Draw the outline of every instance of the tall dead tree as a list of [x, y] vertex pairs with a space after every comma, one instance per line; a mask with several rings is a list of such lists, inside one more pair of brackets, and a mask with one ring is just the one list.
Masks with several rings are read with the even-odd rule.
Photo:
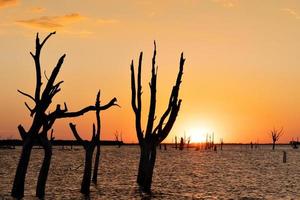
[[271, 129], [270, 135], [272, 139], [272, 150], [276, 149], [275, 148], [275, 145], [276, 143], [283, 134], [284, 133], [283, 131], [283, 127], [280, 129], [275, 129], [274, 127], [272, 131]]
[[100, 91], [99, 91], [96, 98], [96, 104], [95, 102], [96, 112], [96, 119], [97, 129], [95, 128], [95, 124], [93, 124], [93, 129], [92, 138], [90, 141], [84, 140], [81, 138], [76, 129], [76, 125], [71, 123], [69, 125], [76, 140], [80, 142], [83, 146], [85, 150], [85, 162], [84, 173], [81, 186], [81, 193], [89, 197], [90, 191], [91, 174], [92, 170], [92, 161], [93, 153], [96, 146], [97, 150], [95, 158], [95, 163], [93, 177], [93, 181], [96, 185], [97, 181], [97, 178], [98, 170], [100, 155], [100, 130], [101, 126], [100, 119], [100, 110], [104, 110], [108, 109], [113, 106], [117, 105], [116, 103], [116, 99], [114, 99], [110, 102], [104, 106], [100, 106]]
[[48, 131], [50, 130], [57, 119], [66, 118], [77, 117], [86, 113], [87, 112], [100, 109], [93, 106], [88, 106], [76, 112], [69, 112], [65, 102], [63, 109], [59, 103], [54, 111], [50, 111], [49, 107], [52, 103], [53, 98], [61, 89], [60, 87], [63, 81], [55, 82], [58, 74], [64, 61], [65, 54], [60, 57], [49, 78], [45, 75], [46, 79], [44, 88], [42, 88], [42, 81], [40, 57], [41, 51], [44, 45], [47, 41], [55, 32], [51, 32], [44, 40], [40, 41], [39, 34], [36, 35], [35, 53], [30, 52], [35, 64], [36, 78], [36, 84], [34, 96], [18, 90], [18, 92], [27, 97], [33, 102], [33, 107], [29, 106], [25, 101], [26, 106], [30, 112], [30, 116], [33, 118], [30, 128], [26, 131], [22, 125], [18, 126], [19, 133], [23, 141], [23, 145], [14, 180], [11, 195], [12, 196], [19, 199], [24, 196], [24, 184], [32, 148], [35, 142], [38, 140], [44, 149], [44, 157], [41, 169], [40, 170], [36, 190], [36, 197], [43, 198], [45, 194], [45, 187], [52, 155], [51, 140], [48, 139]]
[[151, 81], [149, 83], [151, 95], [150, 100], [150, 105], [147, 124], [146, 131], [142, 130], [141, 123], [141, 118], [142, 102], [141, 98], [142, 94], [141, 75], [142, 62], [143, 52], [140, 53], [138, 66], [137, 81], [135, 78], [135, 74], [133, 60], [131, 63], [131, 78], [132, 102], [132, 107], [135, 114], [135, 124], [137, 136], [139, 142], [140, 150], [140, 157], [137, 181], [143, 191], [147, 192], [151, 192], [151, 187], [153, 172], [156, 156], [156, 146], [162, 142], [168, 135], [172, 127], [175, 122], [181, 103], [181, 99], [178, 99], [179, 90], [183, 73], [183, 68], [185, 60], [182, 53], [180, 58], [179, 71], [177, 77], [176, 83], [173, 87], [169, 100], [168, 106], [159, 121], [156, 127], [154, 129], [154, 125], [156, 106], [156, 93], [157, 75], [156, 56], [156, 45], [154, 41], [154, 51], [152, 61]]

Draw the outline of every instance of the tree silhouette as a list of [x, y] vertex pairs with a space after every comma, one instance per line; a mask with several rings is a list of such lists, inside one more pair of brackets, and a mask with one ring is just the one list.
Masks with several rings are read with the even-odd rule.
[[135, 114], [135, 124], [137, 136], [139, 142], [140, 150], [140, 157], [137, 181], [143, 191], [147, 192], [151, 192], [151, 187], [153, 172], [156, 156], [156, 146], [160, 144], [168, 135], [172, 127], [175, 122], [179, 109], [180, 109], [181, 101], [178, 97], [181, 81], [183, 73], [183, 68], [185, 60], [182, 53], [180, 58], [179, 71], [177, 77], [176, 83], [173, 87], [169, 100], [168, 106], [159, 121], [156, 127], [154, 129], [154, 125], [156, 106], [156, 92], [157, 72], [157, 68], [155, 63], [156, 55], [156, 45], [154, 41], [154, 51], [152, 61], [151, 81], [149, 83], [151, 95], [150, 100], [150, 105], [147, 124], [145, 134], [141, 126], [141, 118], [142, 102], [141, 98], [142, 94], [141, 75], [142, 62], [143, 52], [140, 53], [138, 67], [137, 80], [136, 84], [135, 76], [133, 60], [132, 59], [131, 66], [131, 80], [132, 100], [131, 102], [133, 110]]
[[274, 151], [275, 147], [275, 144], [283, 134], [284, 133], [283, 131], [283, 127], [280, 129], [275, 129], [274, 127], [272, 131], [271, 129], [270, 135], [272, 139], [272, 148]]
[[55, 82], [58, 74], [64, 61], [65, 54], [60, 57], [49, 78], [45, 75], [47, 81], [43, 89], [42, 87], [41, 68], [40, 57], [41, 51], [44, 45], [51, 36], [57, 32], [52, 32], [41, 41], [38, 32], [36, 36], [35, 53], [29, 52], [34, 59], [36, 75], [36, 84], [34, 96], [18, 90], [18, 92], [27, 97], [33, 102], [34, 106], [30, 107], [25, 101], [25, 105], [28, 109], [32, 118], [32, 123], [29, 129], [26, 131], [22, 125], [17, 126], [23, 142], [22, 150], [16, 171], [11, 194], [14, 197], [19, 199], [24, 196], [24, 184], [32, 148], [35, 142], [38, 140], [44, 149], [44, 157], [42, 165], [40, 169], [36, 190], [36, 197], [43, 198], [45, 194], [45, 188], [52, 154], [51, 141], [53, 138], [48, 139], [48, 131], [50, 130], [57, 119], [75, 117], [85, 114], [87, 112], [100, 109], [93, 106], [88, 106], [76, 112], [70, 112], [69, 113], [66, 102], [63, 109], [59, 103], [54, 111], [50, 111], [49, 107], [52, 103], [53, 98], [61, 89], [60, 87], [63, 81]]
[[85, 150], [85, 162], [84, 173], [81, 186], [81, 193], [89, 197], [90, 191], [91, 174], [92, 168], [92, 159], [94, 150], [97, 145], [97, 150], [95, 159], [95, 163], [93, 177], [93, 181], [96, 185], [97, 181], [97, 177], [98, 169], [100, 154], [100, 130], [101, 126], [100, 119], [100, 110], [104, 110], [108, 109], [113, 106], [117, 105], [116, 102], [116, 98], [112, 99], [109, 103], [103, 106], [100, 106], [100, 90], [97, 95], [96, 100], [95, 106], [97, 110], [96, 111], [97, 129], [95, 128], [95, 124], [93, 124], [93, 130], [92, 137], [91, 141], [83, 140], [78, 133], [76, 129], [76, 125], [71, 123], [69, 125], [71, 129], [76, 140], [80, 142], [83, 146]]

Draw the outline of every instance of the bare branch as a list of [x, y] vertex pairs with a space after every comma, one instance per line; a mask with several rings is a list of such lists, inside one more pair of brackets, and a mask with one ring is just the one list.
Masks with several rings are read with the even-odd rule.
[[18, 126], [19, 133], [23, 141], [26, 139], [27, 135], [27, 134], [23, 126], [21, 125]]
[[44, 75], [47, 81], [49, 81], [49, 78], [47, 77], [46, 70], [44, 70]]
[[[135, 78], [134, 67], [133, 62], [132, 60], [131, 67], [131, 83], [132, 97], [131, 104], [132, 102], [132, 107], [135, 113], [135, 123], [137, 134], [137, 135], [140, 145], [143, 141], [143, 132], [141, 128], [141, 99], [142, 91], [141, 93], [142, 88], [141, 83], [141, 74], [142, 60], [143, 52], [141, 52], [139, 58], [138, 70], [137, 79], [137, 88], [136, 90]], [[136, 104], [137, 102], [137, 106]]]
[[66, 112], [68, 111], [67, 105], [65, 101], [64, 103], [64, 107], [65, 107], [63, 111]]
[[145, 137], [146, 138], [148, 139], [151, 133], [152, 133], [154, 121], [156, 108], [156, 89], [157, 75], [155, 71], [155, 67], [156, 51], [156, 44], [154, 40], [154, 49], [152, 61], [151, 79], [151, 82], [149, 83], [150, 87], [150, 91], [151, 93], [149, 110], [147, 126], [146, 130]]
[[136, 99], [136, 89], [135, 80], [135, 76], [134, 67], [133, 60], [132, 60], [130, 68], [131, 68], [131, 89], [132, 93], [131, 104], [133, 109], [135, 113], [137, 112]]
[[69, 123], [69, 125], [71, 129], [73, 134], [77, 141], [80, 141], [78, 142], [83, 143], [84, 142], [80, 136], [77, 131], [76, 126], [75, 124]]
[[137, 106], [138, 112], [141, 113], [142, 107], [141, 99], [142, 91], [141, 78], [141, 74], [142, 62], [143, 52], [141, 52], [139, 58], [138, 70], [137, 79]]
[[[97, 128], [97, 132], [94, 130], [93, 132], [95, 136], [93, 136], [97, 138], [94, 138], [98, 140], [96, 141], [100, 141], [100, 131], [101, 127], [100, 118], [100, 110], [98, 110], [100, 109], [96, 110], [96, 116]], [[100, 108], [100, 90], [99, 90], [96, 97], [95, 107], [98, 108]], [[94, 127], [95, 130], [95, 125], [93, 125]]]
[[66, 118], [77, 117], [85, 114], [86, 112], [98, 110], [105, 110], [113, 106], [117, 106], [116, 101], [118, 100], [115, 98], [113, 98], [109, 103], [103, 106], [98, 107], [98, 108], [95, 106], [88, 106], [78, 111], [74, 112], [65, 112], [68, 110], [62, 110], [61, 111], [60, 106], [53, 112], [49, 114], [48, 118], [51, 119], [55, 118], [57, 119], [62, 118]]
[[[183, 53], [182, 52], [180, 59], [179, 67], [179, 71], [177, 77], [175, 85], [173, 87], [169, 100], [168, 108], [167, 109], [162, 116], [159, 123], [156, 128], [155, 131], [156, 132], [157, 131], [159, 133], [158, 137], [159, 137], [161, 141], [166, 138], [172, 127], [175, 122], [181, 104], [181, 100], [178, 101], [178, 97], [179, 91], [180, 86], [183, 73], [183, 68], [185, 60], [183, 57]], [[164, 122], [169, 115], [169, 117], [168, 121], [166, 124], [164, 128], [163, 127]]]
[[[64, 59], [66, 55], [65, 53], [63, 56], [61, 56], [56, 66], [53, 70], [50, 77], [44, 90], [42, 95], [42, 99], [46, 100], [47, 99], [48, 99], [51, 94], [50, 95], [51, 90], [53, 87], [54, 82], [57, 76], [64, 61]], [[57, 87], [63, 82], [59, 82], [57, 86], [56, 84]]]
[[17, 90], [18, 92], [25, 96], [29, 98], [35, 102], [36, 102], [34, 98], [30, 95], [26, 93], [21, 91], [22, 90]]
[[26, 103], [28, 102], [24, 102], [25, 106], [27, 107], [30, 112], [30, 116], [32, 117], [33, 116], [35, 112], [35, 107], [34, 109], [30, 108], [30, 106]]
[[53, 32], [52, 32], [49, 34], [48, 35], [43, 41], [40, 45], [42, 47], [50, 37], [51, 35], [56, 34], [56, 31], [55, 31]]

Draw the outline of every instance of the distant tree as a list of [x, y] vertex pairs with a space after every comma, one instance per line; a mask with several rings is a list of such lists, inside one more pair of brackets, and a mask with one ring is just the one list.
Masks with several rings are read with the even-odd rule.
[[45, 188], [52, 155], [51, 141], [53, 137], [48, 138], [48, 132], [52, 127], [56, 120], [64, 118], [77, 117], [93, 110], [97, 110], [96, 106], [88, 106], [76, 112], [69, 112], [65, 102], [63, 110], [60, 104], [57, 104], [55, 111], [50, 111], [49, 107], [52, 103], [53, 98], [61, 89], [60, 87], [63, 81], [55, 82], [55, 81], [63, 63], [66, 55], [61, 56], [53, 70], [49, 78], [45, 75], [46, 80], [42, 91], [42, 81], [40, 57], [42, 48], [51, 35], [55, 34], [55, 32], [51, 32], [44, 40], [40, 41], [39, 35], [37, 32], [36, 40], [35, 53], [30, 52], [35, 64], [36, 78], [35, 94], [33, 96], [27, 93], [18, 90], [18, 92], [27, 97], [33, 102], [34, 106], [30, 107], [25, 101], [25, 105], [29, 111], [32, 118], [32, 123], [27, 132], [22, 125], [17, 126], [23, 142], [22, 150], [16, 170], [11, 196], [19, 199], [24, 196], [24, 184], [32, 148], [36, 141], [40, 143], [44, 149], [44, 158], [40, 170], [36, 190], [36, 197], [43, 198], [45, 194]]
[[220, 146], [221, 152], [223, 150], [223, 146], [224, 142], [223, 144], [223, 138], [221, 138], [220, 141]]
[[179, 150], [183, 150], [184, 148], [185, 142], [183, 137], [181, 137], [179, 146]]
[[275, 144], [283, 134], [284, 133], [283, 130], [283, 126], [281, 129], [277, 129], [273, 128], [274, 129], [270, 131], [270, 135], [272, 139], [272, 148], [274, 151], [275, 147]]
[[190, 135], [187, 139], [187, 150], [189, 150], [189, 145], [191, 140], [191, 136]]
[[154, 51], [152, 59], [152, 66], [150, 86], [150, 105], [147, 124], [146, 131], [142, 130], [141, 123], [141, 116], [142, 102], [141, 98], [142, 94], [141, 75], [142, 61], [143, 52], [140, 53], [139, 60], [137, 78], [137, 83], [136, 83], [133, 60], [131, 66], [131, 75], [132, 105], [133, 110], [135, 114], [135, 126], [140, 148], [140, 159], [137, 179], [137, 183], [140, 185], [142, 190], [146, 192], [150, 192], [154, 167], [156, 158], [156, 148], [168, 135], [171, 130], [173, 125], [175, 122], [179, 109], [180, 109], [181, 101], [178, 97], [181, 81], [185, 59], [183, 58], [183, 54], [181, 54], [179, 67], [179, 71], [177, 77], [176, 83], [173, 87], [170, 97], [168, 106], [166, 110], [163, 114], [156, 127], [154, 129], [154, 125], [156, 106], [156, 92], [157, 72], [157, 68], [155, 63], [156, 55], [156, 45], [154, 41]]
[[115, 140], [118, 145], [119, 149], [120, 148], [122, 143], [123, 143], [122, 138], [122, 132], [119, 134], [117, 130], [115, 133]]
[[96, 98], [96, 102], [95, 105], [96, 109], [96, 113], [97, 129], [95, 128], [95, 124], [93, 124], [93, 130], [92, 137], [91, 141], [83, 140], [78, 133], [76, 129], [76, 125], [71, 123], [69, 125], [71, 129], [76, 140], [80, 142], [83, 146], [85, 150], [85, 160], [84, 173], [82, 181], [81, 188], [80, 192], [88, 197], [90, 193], [90, 188], [92, 165], [92, 160], [95, 147], [97, 147], [97, 150], [95, 158], [95, 163], [93, 177], [93, 181], [96, 185], [97, 183], [97, 178], [98, 168], [100, 156], [100, 130], [101, 126], [100, 119], [100, 111], [108, 109], [113, 106], [117, 105], [116, 102], [116, 98], [112, 99], [109, 103], [103, 106], [100, 106], [100, 91], [99, 91]]

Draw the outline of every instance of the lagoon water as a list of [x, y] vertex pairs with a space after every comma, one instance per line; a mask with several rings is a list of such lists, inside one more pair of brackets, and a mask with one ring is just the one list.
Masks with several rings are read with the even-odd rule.
[[[257, 149], [251, 149], [245, 145], [226, 145], [222, 151], [218, 150], [217, 152], [191, 149], [180, 151], [168, 146], [168, 151], [157, 149], [157, 158], [152, 186], [153, 194], [149, 196], [140, 192], [135, 182], [136, 178], [139, 156], [138, 146], [123, 146], [119, 148], [112, 146], [101, 147], [101, 160], [97, 186], [91, 185], [91, 199], [300, 199], [300, 150], [293, 149], [289, 146], [282, 146], [278, 145], [276, 150], [272, 151], [270, 146], [261, 146]], [[62, 150], [58, 147], [54, 147], [52, 161], [46, 189], [46, 199], [85, 199], [79, 192], [83, 169], [84, 151], [80, 146], [72, 150]], [[0, 199], [11, 199], [10, 192], [18, 159], [21, 151], [19, 146], [17, 149], [0, 149]], [[43, 149], [33, 149], [25, 187], [25, 199], [35, 199], [35, 192], [36, 180], [43, 153]], [[287, 163], [282, 163], [283, 150], [287, 151]]]

